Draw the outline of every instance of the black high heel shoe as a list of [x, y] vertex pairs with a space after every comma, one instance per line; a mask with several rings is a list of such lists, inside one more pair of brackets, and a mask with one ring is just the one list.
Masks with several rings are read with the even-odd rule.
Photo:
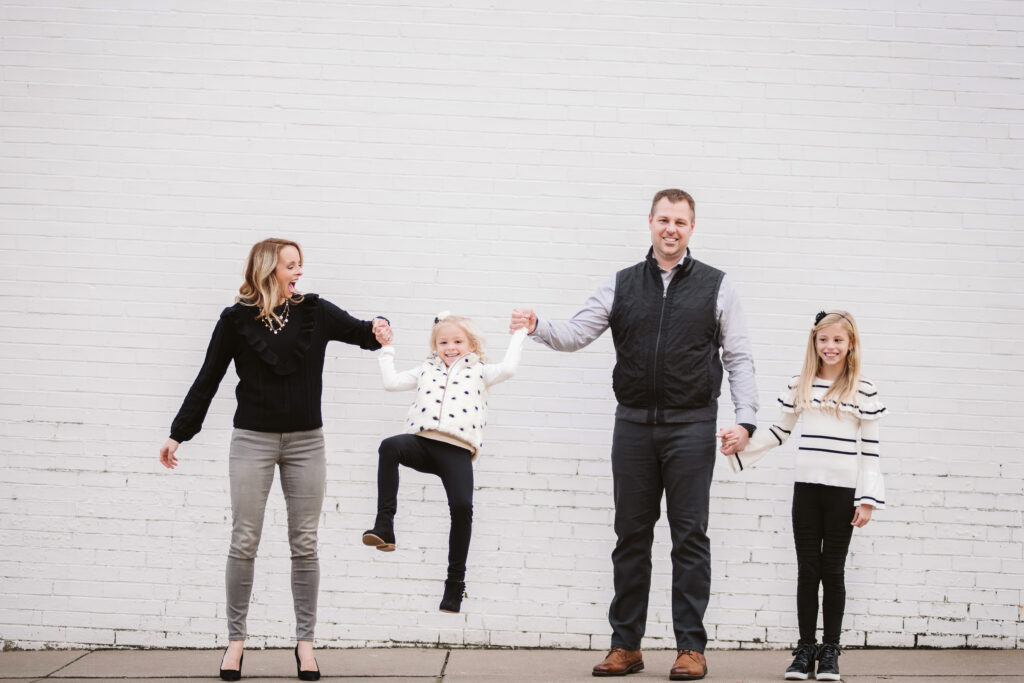
[[296, 659], [297, 675], [300, 681], [318, 681], [321, 676], [318, 665], [316, 670], [301, 670], [301, 664], [298, 652], [298, 647], [297, 644], [294, 651], [295, 661]]
[[[228, 669], [220, 668], [219, 673], [220, 679], [224, 681], [239, 681], [241, 677], [242, 662], [244, 661], [244, 651], [240, 657], [238, 669]], [[223, 664], [223, 655], [222, 660], [221, 664]], [[225, 657], [227, 653], [226, 649], [225, 653]]]

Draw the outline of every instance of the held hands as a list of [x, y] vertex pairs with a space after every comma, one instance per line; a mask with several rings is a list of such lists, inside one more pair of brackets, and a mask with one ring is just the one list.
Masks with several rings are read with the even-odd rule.
[[372, 320], [372, 330], [378, 342], [383, 346], [390, 345], [393, 339], [393, 332], [388, 322], [384, 319], [379, 317]]
[[160, 461], [167, 469], [173, 469], [178, 465], [178, 460], [175, 454], [179, 446], [179, 442], [169, 437], [164, 444], [160, 447], [159, 456]]
[[726, 428], [720, 429], [715, 435], [721, 439], [721, 453], [725, 455], [732, 455], [745, 449], [749, 443], [749, 434], [745, 428], [737, 424]]
[[851, 523], [851, 525], [859, 528], [865, 526], [870, 520], [873, 510], [873, 506], [865, 504], [861, 504], [856, 508], [854, 517]]
[[516, 308], [512, 310], [509, 332], [514, 333], [517, 329], [524, 328], [531, 334], [536, 330], [537, 322], [537, 318], [534, 312], [531, 308]]

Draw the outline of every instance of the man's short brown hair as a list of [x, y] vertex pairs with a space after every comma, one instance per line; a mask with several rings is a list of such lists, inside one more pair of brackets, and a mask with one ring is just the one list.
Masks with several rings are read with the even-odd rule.
[[693, 197], [688, 193], [679, 189], [669, 188], [657, 192], [654, 196], [651, 207], [650, 215], [653, 216], [655, 207], [661, 199], [666, 198], [674, 204], [684, 200], [688, 203], [691, 210], [691, 220], [695, 220], [695, 203]]

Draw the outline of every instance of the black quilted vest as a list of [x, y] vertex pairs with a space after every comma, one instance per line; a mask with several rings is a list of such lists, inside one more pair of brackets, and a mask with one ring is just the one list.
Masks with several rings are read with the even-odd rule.
[[613, 388], [618, 403], [617, 416], [630, 421], [651, 424], [713, 420], [717, 415], [717, 399], [721, 391], [723, 372], [719, 351], [716, 309], [719, 287], [725, 273], [689, 257], [685, 258], [665, 291], [659, 268], [651, 250], [644, 261], [617, 273], [615, 294], [610, 316], [610, 322], [616, 354], [616, 363], [613, 373]]

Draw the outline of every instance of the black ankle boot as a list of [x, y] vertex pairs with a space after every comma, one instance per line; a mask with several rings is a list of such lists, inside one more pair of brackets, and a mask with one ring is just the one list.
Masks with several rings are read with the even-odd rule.
[[381, 551], [389, 552], [396, 550], [395, 535], [393, 529], [393, 524], [381, 519], [378, 517], [373, 528], [363, 532], [362, 541], [364, 545], [372, 546]]
[[440, 611], [448, 613], [459, 613], [461, 605], [462, 599], [469, 596], [465, 592], [465, 582], [446, 579], [445, 584], [443, 597], [439, 606]]

